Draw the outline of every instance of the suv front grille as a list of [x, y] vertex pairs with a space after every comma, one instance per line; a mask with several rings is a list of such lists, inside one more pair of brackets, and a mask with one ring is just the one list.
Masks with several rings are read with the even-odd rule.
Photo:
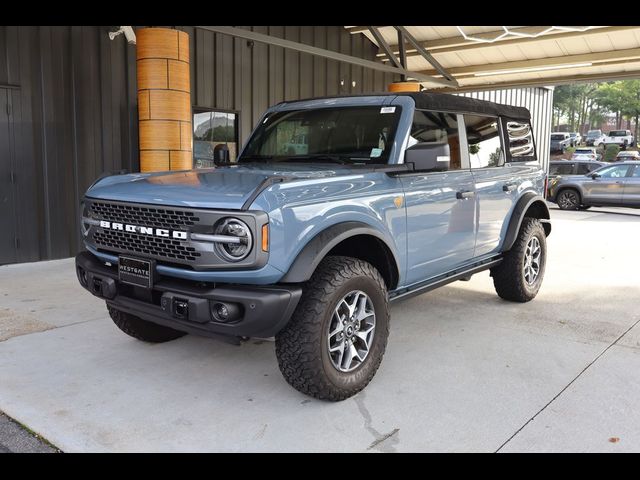
[[117, 204], [95, 201], [93, 201], [90, 208], [95, 217], [100, 219], [125, 223], [177, 230], [194, 225], [200, 221], [200, 218], [196, 216], [194, 212], [173, 210], [164, 208], [146, 207], [122, 204]]
[[173, 259], [175, 260], [194, 261], [202, 255], [195, 248], [187, 246], [182, 241], [166, 238], [154, 237], [128, 232], [109, 230], [104, 230], [101, 232], [96, 230], [93, 234], [93, 238], [96, 244], [101, 247], [107, 249], [115, 249], [124, 250], [137, 253], [151, 255], [158, 257], [163, 257], [169, 260]]

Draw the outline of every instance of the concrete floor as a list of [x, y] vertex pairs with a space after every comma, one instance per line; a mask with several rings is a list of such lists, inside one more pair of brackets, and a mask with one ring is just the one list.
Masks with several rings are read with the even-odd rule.
[[510, 304], [497, 298], [487, 272], [392, 306], [392, 329], [387, 352], [378, 374], [364, 392], [342, 403], [321, 402], [302, 395], [288, 386], [280, 376], [271, 342], [255, 340], [238, 347], [191, 335], [162, 345], [147, 345], [121, 334], [108, 318], [103, 303], [78, 287], [71, 260], [0, 267], [0, 334], [10, 338], [0, 342], [0, 409], [65, 451], [606, 451], [640, 451], [640, 409], [634, 407], [640, 395], [640, 255], [637, 245], [640, 228], [640, 210], [594, 209], [584, 212], [552, 211], [553, 224], [545, 282], [537, 299], [527, 304]]

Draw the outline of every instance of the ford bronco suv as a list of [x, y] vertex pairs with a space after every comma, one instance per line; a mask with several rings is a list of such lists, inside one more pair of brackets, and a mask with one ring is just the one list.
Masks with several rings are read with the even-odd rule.
[[371, 380], [382, 360], [390, 328], [389, 304], [489, 269], [498, 295], [508, 301], [525, 302], [535, 298], [545, 273], [546, 237], [550, 232], [549, 212], [544, 199], [546, 173], [537, 161], [528, 109], [450, 95], [425, 93], [397, 93], [313, 99], [281, 103], [266, 111], [235, 162], [205, 170], [111, 175], [95, 182], [85, 193], [80, 229], [87, 250], [76, 256], [77, 277], [84, 288], [104, 300], [115, 324], [128, 335], [147, 342], [165, 342], [189, 333], [239, 342], [250, 337], [275, 338], [275, 352], [283, 376], [297, 390], [320, 399], [343, 400], [363, 389]]

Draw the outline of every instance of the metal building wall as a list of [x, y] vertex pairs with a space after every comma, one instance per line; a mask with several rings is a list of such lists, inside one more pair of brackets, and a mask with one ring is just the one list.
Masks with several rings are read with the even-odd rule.
[[530, 88], [520, 88], [461, 93], [458, 95], [489, 101], [516, 106], [520, 106], [528, 108], [531, 113], [531, 121], [535, 139], [538, 159], [545, 169], [548, 169], [550, 150], [550, 139], [553, 105], [553, 88], [539, 87], [532, 87]]
[[[104, 171], [139, 170], [135, 54], [135, 46], [128, 45], [122, 35], [109, 41], [107, 27], [55, 26], [0, 26], [0, 88], [11, 105], [11, 155], [2, 154], [2, 168], [15, 174], [0, 177], [0, 190], [11, 193], [15, 208], [0, 211], [0, 234], [4, 235], [2, 245], [17, 245], [14, 252], [8, 250], [0, 256], [0, 263], [20, 262], [69, 257], [76, 253], [81, 245], [77, 223], [79, 202], [86, 188]], [[387, 84], [397, 79], [391, 74], [368, 69], [188, 27], [177, 27], [190, 34], [192, 100], [193, 106], [238, 111], [240, 123], [240, 141], [244, 142], [259, 117], [268, 106], [280, 101], [328, 94], [384, 91]], [[291, 27], [242, 27], [372, 60], [378, 49], [362, 35], [351, 35], [339, 26]]]

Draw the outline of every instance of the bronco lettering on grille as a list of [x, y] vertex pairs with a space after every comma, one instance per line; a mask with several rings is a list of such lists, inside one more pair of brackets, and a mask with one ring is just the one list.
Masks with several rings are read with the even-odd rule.
[[101, 220], [100, 225], [101, 228], [123, 231], [167, 238], [171, 238], [181, 240], [187, 240], [187, 232], [178, 230], [173, 230], [161, 228], [157, 228], [126, 224], [118, 222], [113, 222]]

